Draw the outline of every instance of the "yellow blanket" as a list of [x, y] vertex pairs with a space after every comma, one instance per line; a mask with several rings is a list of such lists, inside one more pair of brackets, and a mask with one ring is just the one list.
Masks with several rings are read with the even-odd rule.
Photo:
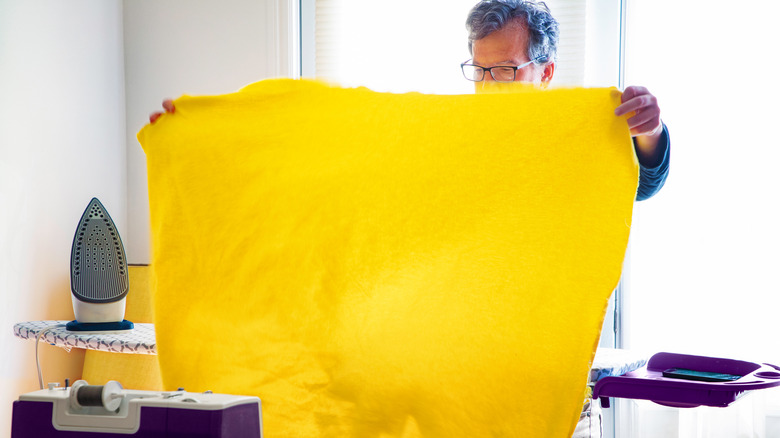
[[137, 135], [147, 154], [155, 273], [155, 322], [164, 387], [260, 396], [263, 402], [264, 428], [267, 437], [570, 437], [578, 416], [607, 301], [618, 281], [628, 237], [637, 182], [637, 165], [625, 121], [612, 115], [620, 96], [615, 89], [580, 89], [451, 96], [376, 93], [365, 89], [343, 89], [309, 81], [272, 80], [255, 83], [234, 94], [176, 99], [176, 111], [147, 126]]

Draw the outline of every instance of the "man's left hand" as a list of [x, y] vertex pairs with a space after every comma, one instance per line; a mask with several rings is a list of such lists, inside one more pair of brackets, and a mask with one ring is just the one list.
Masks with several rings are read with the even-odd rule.
[[631, 86], [626, 88], [621, 97], [622, 104], [616, 108], [615, 113], [618, 117], [634, 111], [634, 116], [627, 119], [632, 136], [649, 135], [655, 134], [661, 128], [660, 110], [656, 97], [649, 92], [645, 87]]
[[636, 138], [637, 154], [641, 163], [650, 166], [658, 160], [660, 139], [663, 131], [659, 108], [656, 97], [649, 92], [645, 87], [630, 86], [625, 89], [621, 97], [621, 104], [615, 110], [616, 116], [621, 116], [634, 112], [627, 120], [631, 135]]

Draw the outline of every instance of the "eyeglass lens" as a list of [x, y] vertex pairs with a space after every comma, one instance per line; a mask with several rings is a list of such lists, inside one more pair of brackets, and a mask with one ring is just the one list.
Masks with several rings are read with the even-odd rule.
[[[494, 80], [502, 82], [512, 82], [515, 78], [515, 69], [508, 67], [494, 67], [489, 69]], [[466, 78], [473, 81], [481, 81], [484, 79], [484, 75], [487, 74], [486, 70], [478, 66], [468, 65], [463, 65], [463, 73]]]

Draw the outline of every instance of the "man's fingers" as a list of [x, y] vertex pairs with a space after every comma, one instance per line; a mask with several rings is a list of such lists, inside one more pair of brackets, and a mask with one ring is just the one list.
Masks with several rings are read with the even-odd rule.
[[[172, 99], [164, 99], [162, 105], [166, 113], [175, 113], [175, 107], [173, 103]], [[149, 119], [150, 123], [154, 123], [160, 116], [164, 114], [163, 112], [155, 112], [150, 115]]]
[[656, 133], [661, 124], [660, 117], [660, 111], [656, 97], [649, 92], [646, 87], [635, 86], [631, 86], [626, 88], [621, 96], [621, 104], [615, 110], [615, 116], [631, 115], [630, 117], [626, 120], [632, 136], [649, 135]]
[[619, 116], [627, 114], [633, 111], [640, 111], [645, 108], [657, 107], [657, 100], [653, 95], [647, 94], [637, 96], [626, 101], [620, 105], [615, 110], [615, 114]]
[[615, 116], [621, 116], [630, 113], [637, 110], [642, 107], [642, 103], [641, 98], [633, 98], [627, 101], [626, 101], [620, 105], [615, 109]]
[[653, 128], [659, 124], [660, 124], [660, 112], [647, 109], [647, 110], [638, 112], [634, 116], [629, 118], [627, 121], [629, 128], [633, 129], [642, 125], [648, 123], [654, 124]]
[[[642, 105], [648, 103], [645, 99], [648, 97], [654, 99], [654, 97], [645, 87], [637, 86], [628, 86], [621, 95], [621, 105], [616, 109], [615, 114], [619, 116], [639, 109]], [[636, 99], [642, 99], [637, 102]]]
[[648, 94], [650, 94], [648, 90], [644, 87], [638, 86], [629, 86], [623, 91], [621, 98], [621, 102], [625, 102], [637, 96]]
[[172, 100], [170, 99], [165, 99], [162, 105], [166, 112], [170, 113], [174, 113], [175, 111], [175, 107]]

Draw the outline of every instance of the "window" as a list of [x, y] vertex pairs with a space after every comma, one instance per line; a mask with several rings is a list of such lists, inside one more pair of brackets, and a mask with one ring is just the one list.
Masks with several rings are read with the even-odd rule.
[[[377, 91], [401, 92], [414, 91], [443, 94], [466, 93], [473, 92], [473, 85], [463, 79], [459, 67], [460, 63], [471, 58], [467, 48], [466, 17], [476, 0], [441, 0], [437, 1], [397, 0], [391, 3], [361, 0], [310, 0], [303, 3], [303, 22], [308, 22], [307, 14], [314, 14], [314, 34], [309, 43], [313, 48], [304, 47], [304, 76], [311, 75], [347, 86], [366, 86]], [[585, 22], [586, 0], [549, 0], [548, 4], [561, 26], [561, 38], [558, 62], [553, 84], [581, 85], [585, 82], [586, 32]], [[314, 67], [306, 68], [313, 61]]]
[[[628, 4], [626, 34], [626, 83], [647, 86], [657, 97], [672, 140], [671, 172], [665, 188], [653, 199], [637, 204], [639, 215], [632, 231], [631, 289], [629, 310], [630, 347], [648, 351], [669, 351], [780, 364], [780, 351], [777, 347], [777, 298], [780, 286], [776, 273], [780, 264], [780, 210], [777, 206], [776, 162], [780, 161], [779, 145], [773, 128], [778, 114], [775, 104], [780, 97], [771, 63], [777, 39], [774, 20], [780, 8], [776, 2], [755, 2], [742, 6], [721, 2], [706, 3], [669, 0], [631, 0]], [[712, 437], [780, 437], [780, 394], [773, 389], [751, 393], [728, 408], [674, 409], [636, 402], [635, 429], [625, 436]]]

